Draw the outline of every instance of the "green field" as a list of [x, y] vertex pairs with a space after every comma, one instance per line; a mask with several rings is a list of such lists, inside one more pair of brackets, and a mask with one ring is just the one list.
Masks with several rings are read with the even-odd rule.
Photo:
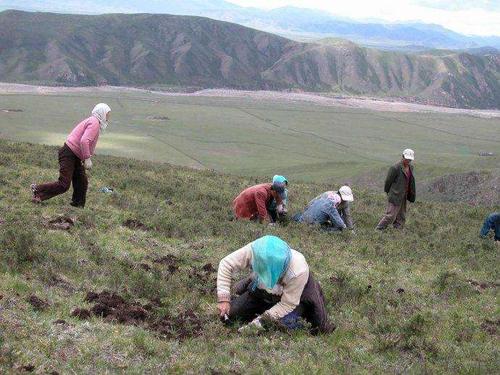
[[[60, 146], [74, 125], [87, 115], [96, 102], [105, 101], [112, 107], [113, 117], [108, 133], [100, 138], [97, 153], [172, 163], [178, 165], [221, 171], [229, 174], [267, 176], [280, 172], [295, 181], [337, 181], [359, 176], [384, 174], [387, 166], [399, 158], [401, 150], [408, 147], [415, 149], [421, 179], [446, 173], [476, 170], [489, 170], [499, 165], [500, 133], [500, 120], [432, 113], [394, 113], [320, 106], [306, 103], [257, 100], [199, 97], [165, 97], [153, 93], [125, 93], [46, 95], [0, 95], [0, 109], [20, 109], [24, 112], [0, 112], [0, 138]], [[479, 152], [495, 152], [495, 157], [480, 157]]]
[[[69, 206], [70, 193], [37, 206], [30, 203], [30, 182], [51, 180], [56, 177], [55, 147], [0, 141], [0, 373], [17, 373], [30, 370], [43, 374], [95, 374], [128, 373], [254, 374], [411, 373], [489, 374], [498, 372], [500, 311], [498, 304], [498, 278], [499, 249], [491, 239], [480, 239], [477, 232], [490, 208], [421, 200], [411, 206], [406, 230], [378, 233], [373, 229], [385, 208], [384, 196], [357, 189], [353, 212], [357, 232], [331, 234], [293, 223], [271, 229], [254, 223], [229, 220], [231, 199], [243, 188], [253, 183], [255, 179], [106, 156], [95, 156], [95, 167], [91, 172], [87, 207], [81, 211]], [[271, 330], [258, 336], [239, 335], [235, 328], [223, 328], [216, 315], [214, 268], [223, 256], [266, 233], [274, 233], [303, 253], [326, 295], [328, 314], [338, 327], [332, 335], [313, 337], [302, 331], [290, 333]], [[71, 314], [76, 309], [94, 309], [99, 305], [84, 300], [88, 293], [109, 290], [122, 296], [126, 302], [150, 306], [145, 320], [125, 324], [118, 319], [96, 315], [81, 320]], [[297, 212], [310, 198], [331, 187], [327, 184], [290, 184], [290, 211]], [[51, 229], [47, 222], [60, 214], [75, 218], [75, 225], [67, 231]], [[166, 316], [172, 323], [168, 330], [157, 331], [155, 324]], [[101, 186], [114, 186], [116, 194], [99, 193]]]

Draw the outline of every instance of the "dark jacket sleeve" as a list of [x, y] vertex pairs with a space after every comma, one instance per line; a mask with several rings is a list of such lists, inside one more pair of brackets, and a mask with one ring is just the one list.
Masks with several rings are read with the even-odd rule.
[[385, 182], [384, 190], [387, 194], [390, 192], [391, 186], [395, 180], [397, 176], [397, 170], [393, 165], [389, 170]]
[[408, 201], [409, 201], [412, 203], [414, 203], [416, 199], [416, 185], [415, 181], [414, 172], [413, 168], [411, 166], [411, 173], [410, 190], [407, 197]]

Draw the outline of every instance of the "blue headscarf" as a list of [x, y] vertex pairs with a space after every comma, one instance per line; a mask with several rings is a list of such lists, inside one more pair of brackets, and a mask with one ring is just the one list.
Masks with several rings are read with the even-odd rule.
[[256, 277], [252, 287], [255, 289], [259, 283], [262, 283], [266, 288], [271, 289], [276, 285], [279, 280], [285, 273], [289, 265], [291, 257], [291, 251], [289, 246], [286, 242], [275, 236], [267, 235], [256, 240], [251, 244], [253, 257], [252, 264], [252, 268], [256, 275]]

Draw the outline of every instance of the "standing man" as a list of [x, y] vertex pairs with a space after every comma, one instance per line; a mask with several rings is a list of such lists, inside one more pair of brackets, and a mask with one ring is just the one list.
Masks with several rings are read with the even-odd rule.
[[386, 212], [375, 229], [384, 230], [391, 224], [398, 229], [402, 229], [405, 223], [407, 207], [407, 201], [415, 202], [416, 196], [415, 180], [413, 170], [411, 163], [414, 159], [414, 151], [411, 149], [405, 149], [402, 156], [402, 160], [398, 163], [390, 168], [385, 183], [384, 191], [388, 194], [388, 203]]

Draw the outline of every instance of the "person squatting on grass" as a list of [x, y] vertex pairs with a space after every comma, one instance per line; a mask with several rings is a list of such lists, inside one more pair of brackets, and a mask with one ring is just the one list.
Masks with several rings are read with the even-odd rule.
[[403, 229], [406, 220], [407, 202], [415, 202], [416, 196], [416, 191], [413, 167], [411, 163], [414, 159], [414, 151], [410, 149], [405, 149], [402, 156], [402, 160], [390, 168], [385, 183], [384, 190], [388, 197], [388, 203], [385, 215], [381, 219], [376, 228], [378, 230], [383, 230], [392, 224], [394, 228]]
[[[221, 260], [218, 270], [217, 285], [218, 310], [222, 321], [229, 324], [239, 321], [248, 324], [240, 328], [240, 332], [254, 329], [259, 330], [263, 329], [262, 323], [269, 320], [284, 328], [293, 330], [303, 328], [302, 319], [310, 323], [312, 334], [332, 332], [336, 327], [329, 322], [325, 306], [325, 300], [321, 287], [309, 272], [309, 267], [303, 255], [297, 251], [290, 248], [286, 242], [275, 236], [268, 235], [260, 238], [227, 256]], [[237, 284], [234, 292], [239, 295], [231, 300], [231, 283], [233, 275], [238, 271], [247, 269], [253, 270], [251, 275]]]
[[285, 184], [285, 187], [282, 200], [281, 205], [278, 205], [276, 199], [273, 198], [267, 207], [267, 210], [273, 222], [276, 222], [285, 217], [288, 211], [288, 181], [285, 176], [278, 175], [273, 176], [273, 184]]
[[73, 185], [73, 193], [71, 205], [77, 207], [84, 207], [86, 202], [86, 194], [88, 186], [88, 181], [85, 170], [90, 170], [92, 166], [91, 158], [93, 155], [100, 133], [105, 131], [109, 121], [111, 109], [107, 104], [101, 103], [95, 106], [90, 117], [84, 120], [77, 125], [70, 134], [64, 144], [60, 149], [58, 155], [60, 169], [60, 173], [58, 181], [44, 184], [32, 184], [31, 188], [33, 196], [32, 201], [36, 204], [68, 191], [72, 182]]
[[275, 200], [277, 205], [277, 212], [281, 214], [283, 198], [285, 200], [285, 182], [274, 182], [261, 184], [250, 187], [241, 192], [233, 201], [233, 209], [236, 219], [244, 219], [257, 220], [262, 223], [266, 222], [270, 223], [274, 223], [271, 213], [267, 210], [272, 201]]
[[350, 204], [354, 201], [353, 193], [349, 186], [343, 186], [337, 191], [328, 191], [314, 198], [307, 206], [303, 213], [296, 214], [293, 219], [298, 222], [303, 223], [321, 225], [322, 228], [328, 231], [340, 231], [344, 229], [348, 229], [353, 230], [353, 222], [351, 214]]
[[491, 214], [485, 219], [485, 220], [482, 228], [480, 232], [481, 237], [486, 237], [491, 229], [492, 230], [494, 231], [494, 238], [497, 245], [500, 245], [500, 212], [496, 212]]

